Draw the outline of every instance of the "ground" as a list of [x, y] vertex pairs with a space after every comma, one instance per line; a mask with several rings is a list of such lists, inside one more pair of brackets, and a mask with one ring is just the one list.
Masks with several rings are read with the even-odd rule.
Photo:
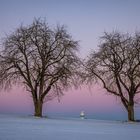
[[0, 140], [140, 140], [140, 131], [139, 133], [140, 127], [140, 123], [132, 123], [117, 121], [107, 121], [99, 120], [77, 119], [67, 119], [61, 118], [57, 119], [41, 118], [36, 118], [32, 116], [14, 116], [0, 115]]

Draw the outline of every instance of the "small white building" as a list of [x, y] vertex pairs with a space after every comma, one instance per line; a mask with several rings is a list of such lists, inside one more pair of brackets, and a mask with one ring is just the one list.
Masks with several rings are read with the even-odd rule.
[[80, 116], [81, 119], [85, 119], [85, 115], [84, 111], [81, 111]]

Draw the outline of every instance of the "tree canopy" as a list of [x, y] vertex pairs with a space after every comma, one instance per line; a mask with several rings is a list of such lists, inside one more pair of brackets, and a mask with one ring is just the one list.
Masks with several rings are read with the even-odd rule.
[[64, 26], [58, 26], [55, 28], [51, 28], [46, 22], [39, 19], [35, 19], [31, 25], [27, 26], [21, 26], [15, 31], [11, 34], [7, 36], [3, 42], [3, 49], [0, 53], [0, 86], [6, 89], [13, 86], [15, 84], [22, 84], [32, 96], [35, 108], [35, 116], [42, 116], [42, 105], [45, 99], [49, 100], [57, 96], [58, 97], [62, 95], [64, 89], [74, 84], [76, 73], [76, 68], [79, 62], [79, 59], [77, 55], [78, 49], [78, 42], [73, 40], [71, 35], [69, 34]]
[[91, 82], [95, 81], [99, 81], [108, 92], [118, 97], [128, 112], [128, 119], [132, 121], [134, 120], [134, 110], [133, 108], [135, 103], [135, 99], [134, 98], [136, 94], [140, 93], [140, 40], [140, 34], [136, 33], [133, 37], [128, 34], [123, 34], [118, 32], [114, 32], [112, 33], [105, 33], [103, 37], [101, 39], [101, 43], [99, 46], [98, 50], [91, 53], [88, 58], [85, 65], [86, 65], [86, 80], [90, 81]]

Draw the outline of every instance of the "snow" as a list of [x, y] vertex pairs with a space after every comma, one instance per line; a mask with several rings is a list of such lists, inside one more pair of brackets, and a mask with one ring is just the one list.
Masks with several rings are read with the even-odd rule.
[[14, 116], [0, 115], [0, 140], [140, 140], [140, 131], [139, 133], [140, 127], [140, 123], [132, 123], [117, 121], [104, 121], [98, 120], [78, 119], [60, 119], [36, 118], [32, 116]]

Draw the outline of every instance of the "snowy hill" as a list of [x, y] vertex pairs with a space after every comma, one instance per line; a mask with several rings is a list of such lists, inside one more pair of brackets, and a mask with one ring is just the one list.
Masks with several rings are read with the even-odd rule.
[[109, 121], [90, 120], [72, 119], [53, 119], [41, 118], [37, 118], [30, 116], [22, 117], [24, 116], [14, 116], [0, 115], [0, 140], [140, 140], [140, 131], [139, 133], [140, 127], [140, 123], [131, 123], [125, 122]]

